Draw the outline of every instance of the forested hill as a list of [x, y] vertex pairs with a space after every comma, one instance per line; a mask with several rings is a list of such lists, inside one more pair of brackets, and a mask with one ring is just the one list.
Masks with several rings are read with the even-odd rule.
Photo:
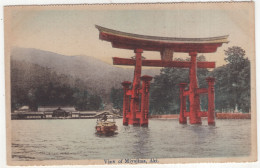
[[49, 68], [44, 67], [34, 64], [23, 61], [19, 61], [11, 60], [11, 105], [12, 111], [24, 105], [28, 105], [31, 110], [36, 110], [40, 106], [73, 106], [80, 110], [98, 110], [102, 104], [102, 100], [100, 96], [99, 96], [89, 88], [86, 82], [68, 75], [58, 74], [54, 71]]
[[[251, 110], [250, 107], [251, 102], [250, 97], [250, 63], [247, 57], [246, 59], [245, 51], [240, 47], [233, 46], [229, 48], [225, 52], [226, 57], [225, 60], [227, 64], [223, 66], [217, 68], [212, 71], [208, 71], [207, 69], [198, 69], [197, 75], [198, 75], [199, 88], [207, 88], [206, 77], [210, 76], [216, 78], [215, 87], [215, 107], [216, 111], [223, 112], [233, 112], [236, 108], [242, 112], [248, 112]], [[157, 114], [166, 114], [179, 113], [179, 83], [190, 83], [188, 78], [189, 74], [188, 69], [170, 68], [162, 68], [160, 75], [155, 76], [154, 81], [151, 86], [150, 103], [150, 113]], [[201, 106], [202, 110], [207, 110], [207, 96], [201, 96]], [[204, 61], [206, 57], [198, 57], [199, 61]]]
[[[97, 93], [109, 95], [111, 87], [117, 88], [121, 88], [121, 82], [127, 80], [132, 82], [134, 72], [132, 68], [122, 68], [111, 65], [101, 61], [93, 57], [89, 56], [68, 56], [46, 51], [36, 49], [28, 48], [13, 48], [11, 52], [11, 60], [24, 61], [30, 63], [39, 65], [43, 67], [47, 67], [59, 74], [63, 74], [68, 75], [75, 78], [78, 78], [86, 82], [87, 86]], [[146, 69], [141, 72], [144, 74], [153, 76], [160, 73], [160, 69]]]
[[[112, 87], [121, 90], [122, 88], [121, 83], [126, 80], [132, 81], [133, 75], [133, 69], [128, 69], [116, 67], [103, 62], [93, 57], [85, 56], [68, 56], [57, 54], [52, 52], [35, 49], [25, 48], [13, 48], [11, 52], [11, 94], [12, 110], [16, 109], [24, 105], [29, 105], [31, 109], [35, 109], [39, 106], [45, 105], [66, 106], [70, 105], [76, 107], [80, 110], [96, 110], [101, 108], [102, 103], [110, 103], [110, 93]], [[143, 74], [151, 75], [153, 76], [160, 73], [158, 68], [153, 70], [144, 70]]]

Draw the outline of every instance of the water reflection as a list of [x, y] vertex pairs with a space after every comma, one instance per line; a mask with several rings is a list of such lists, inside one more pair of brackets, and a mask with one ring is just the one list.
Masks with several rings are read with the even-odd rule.
[[102, 137], [100, 138], [108, 137], [112, 137], [117, 135], [118, 133], [119, 132], [114, 132], [104, 133], [106, 134], [97, 132], [95, 133], [96, 137]]
[[150, 141], [150, 131], [149, 127], [133, 127], [133, 131], [136, 133], [132, 136], [134, 136], [134, 141], [132, 145], [133, 147], [133, 154], [134, 158], [147, 158], [148, 156], [152, 149], [153, 151]]

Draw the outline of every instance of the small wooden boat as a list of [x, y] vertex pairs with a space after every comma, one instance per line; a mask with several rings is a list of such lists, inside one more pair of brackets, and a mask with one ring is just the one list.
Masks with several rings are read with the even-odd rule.
[[118, 128], [114, 119], [114, 115], [112, 115], [113, 117], [113, 121], [108, 121], [107, 115], [109, 115], [109, 113], [105, 112], [104, 112], [102, 116], [104, 117], [98, 119], [97, 122], [96, 126], [95, 129], [96, 127], [96, 132], [99, 134], [106, 134], [104, 135], [110, 134], [114, 134], [117, 130]]
[[97, 121], [96, 129], [97, 133], [105, 134], [109, 134], [114, 133], [117, 131], [117, 127], [116, 122], [112, 121], [105, 121], [99, 120], [101, 121]]

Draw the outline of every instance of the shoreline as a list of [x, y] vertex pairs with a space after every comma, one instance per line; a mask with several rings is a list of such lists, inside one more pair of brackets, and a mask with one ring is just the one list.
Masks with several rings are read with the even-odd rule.
[[251, 113], [216, 113], [216, 118], [219, 119], [251, 119]]
[[[216, 119], [251, 119], [251, 113], [216, 113]], [[94, 117], [88, 116], [90, 117], [78, 117], [58, 118], [14, 118], [11, 120], [59, 120], [76, 119], [97, 119]], [[179, 114], [167, 114], [163, 115], [149, 115], [149, 119], [177, 119], [179, 118]], [[118, 117], [116, 118], [120, 118], [122, 117]], [[201, 117], [204, 118], [206, 117]]]
[[149, 115], [149, 119], [178, 119], [179, 118], [179, 114], [168, 114], [164, 115]]
[[[219, 119], [251, 119], [251, 113], [216, 113], [216, 117], [214, 118]], [[179, 114], [167, 114], [165, 115], [150, 115], [149, 118], [152, 119], [177, 119], [179, 118]], [[202, 118], [204, 118], [203, 116]]]

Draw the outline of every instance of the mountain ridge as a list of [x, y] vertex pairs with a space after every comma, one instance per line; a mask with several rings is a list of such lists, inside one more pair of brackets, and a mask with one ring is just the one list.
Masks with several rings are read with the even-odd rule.
[[[82, 55], [76, 55], [70, 56], [59, 54], [49, 51], [31, 48], [24, 48], [14, 47], [11, 51], [11, 60], [25, 61], [30, 63], [37, 64], [41, 66], [50, 68], [58, 73], [62, 74], [66, 74], [76, 78], [82, 79], [84, 81], [92, 88], [99, 92], [104, 92], [109, 93], [112, 87], [116, 88], [120, 88], [123, 81], [132, 81], [134, 72], [134, 69], [117, 67], [104, 62], [94, 57]], [[144, 69], [142, 72], [143, 74], [153, 76], [158, 75], [161, 71], [158, 69]]]

